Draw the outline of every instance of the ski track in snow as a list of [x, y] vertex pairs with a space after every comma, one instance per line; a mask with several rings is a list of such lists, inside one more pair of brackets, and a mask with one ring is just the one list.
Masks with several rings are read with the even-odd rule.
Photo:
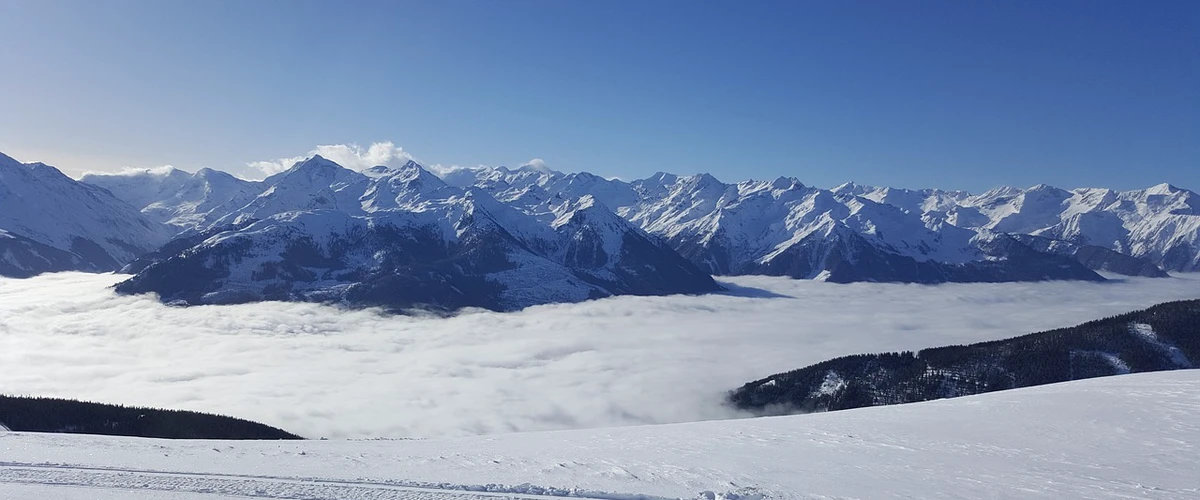
[[443, 484], [419, 486], [420, 483], [401, 481], [361, 481], [313, 478], [218, 474], [46, 464], [0, 462], [0, 483], [97, 488], [120, 490], [148, 490], [173, 493], [188, 493], [234, 497], [321, 500], [492, 500], [496, 498], [541, 499], [548, 497], [565, 497], [596, 500], [668, 500], [654, 496], [593, 493], [589, 496], [573, 490], [548, 489], [525, 485], [507, 487], [495, 485], [463, 485]]

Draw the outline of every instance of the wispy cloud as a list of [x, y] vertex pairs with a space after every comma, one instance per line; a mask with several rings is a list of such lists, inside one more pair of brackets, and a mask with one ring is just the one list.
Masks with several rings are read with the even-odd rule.
[[111, 175], [134, 176], [144, 175], [156, 177], [161, 177], [166, 176], [172, 172], [179, 169], [171, 165], [163, 165], [163, 166], [144, 168], [126, 166], [116, 171], [86, 171], [82, 173], [80, 177], [91, 175]]
[[297, 162], [318, 154], [343, 166], [355, 170], [361, 170], [380, 165], [393, 166], [400, 166], [413, 159], [411, 155], [389, 141], [372, 143], [369, 147], [364, 148], [356, 144], [338, 144], [318, 146], [307, 154], [302, 156], [261, 161], [250, 162], [247, 166], [266, 175], [270, 175], [286, 170]]
[[546, 161], [540, 158], [533, 158], [520, 166], [529, 168], [543, 172], [549, 173], [553, 171], [547, 164]]
[[64, 272], [25, 280], [0, 279], [0, 391], [220, 412], [258, 420], [312, 437], [438, 436], [686, 421], [736, 416], [720, 404], [723, 392], [755, 378], [850, 353], [901, 350], [1001, 338], [1080, 322], [1173, 299], [1200, 297], [1200, 277], [1156, 280], [1131, 279], [1115, 283], [952, 284], [935, 286], [882, 284], [841, 285], [765, 277], [741, 277], [728, 280], [744, 288], [730, 295], [613, 298], [577, 304], [539, 306], [515, 313], [470, 312], [449, 318], [386, 317], [371, 311], [348, 311], [313, 304], [279, 303], [181, 308], [165, 307], [150, 297], [116, 296], [105, 288], [121, 277]]

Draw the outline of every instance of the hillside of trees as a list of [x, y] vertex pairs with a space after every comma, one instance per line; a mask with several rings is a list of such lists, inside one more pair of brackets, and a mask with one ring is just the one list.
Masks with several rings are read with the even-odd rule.
[[995, 341], [933, 348], [919, 351], [853, 355], [834, 359], [748, 383], [728, 394], [728, 402], [737, 408], [762, 413], [786, 413], [826, 411], [923, 401], [1118, 374], [1191, 368], [1200, 360], [1200, 299], [1159, 304], [1147, 309], [1064, 328]]
[[187, 411], [132, 407], [52, 398], [22, 397], [0, 395], [0, 425], [12, 431], [94, 434], [162, 438], [193, 439], [303, 439], [298, 436], [276, 428], [250, 421], [231, 417]]

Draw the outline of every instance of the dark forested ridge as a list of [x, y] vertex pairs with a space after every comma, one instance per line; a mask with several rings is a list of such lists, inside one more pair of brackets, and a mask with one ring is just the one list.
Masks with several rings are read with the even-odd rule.
[[21, 397], [0, 395], [0, 424], [12, 431], [94, 434], [162, 438], [195, 439], [301, 439], [300, 437], [279, 429], [255, 422], [231, 417], [188, 411], [130, 407], [62, 399]]
[[1193, 368], [1200, 359], [1200, 299], [1159, 304], [1147, 309], [1064, 328], [1007, 339], [961, 346], [948, 346], [912, 352], [853, 355], [827, 361], [746, 384], [730, 393], [728, 402], [741, 409], [771, 413], [824, 411], [932, 400], [1116, 374]]

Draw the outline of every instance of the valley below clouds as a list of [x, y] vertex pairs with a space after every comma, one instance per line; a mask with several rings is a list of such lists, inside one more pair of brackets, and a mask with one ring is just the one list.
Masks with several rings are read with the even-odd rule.
[[373, 310], [346, 310], [317, 304], [270, 302], [231, 306], [167, 307], [150, 296], [118, 296], [108, 288], [128, 276], [108, 274], [58, 273], [27, 279], [0, 278], [0, 393], [74, 398], [114, 403], [206, 411], [255, 420], [312, 438], [431, 437], [690, 421], [744, 416], [722, 405], [725, 392], [752, 380], [846, 354], [904, 350], [996, 339], [1075, 324], [1171, 300], [1200, 298], [1200, 274], [1165, 279], [1123, 278], [1105, 283], [1071, 282], [918, 285], [865, 283], [839, 284], [756, 276], [719, 278], [731, 292], [698, 296], [616, 297], [579, 303], [537, 306], [516, 312], [467, 311], [451, 317], [388, 316]]

